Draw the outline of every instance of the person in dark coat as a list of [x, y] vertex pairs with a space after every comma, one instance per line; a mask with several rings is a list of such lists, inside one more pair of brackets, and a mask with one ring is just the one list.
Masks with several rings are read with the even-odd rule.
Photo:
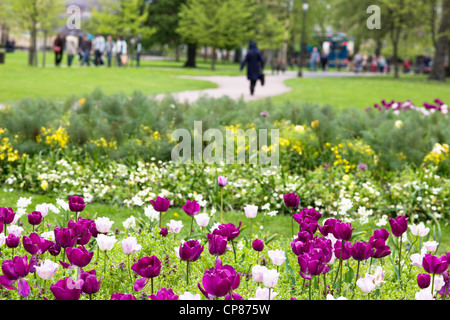
[[63, 53], [65, 44], [65, 40], [62, 34], [58, 34], [54, 41], [54, 46], [53, 50], [55, 55], [55, 64], [56, 66], [60, 66], [63, 57]]
[[249, 50], [246, 55], [244, 60], [242, 62], [240, 68], [241, 72], [246, 64], [247, 66], [247, 77], [250, 82], [250, 92], [253, 96], [257, 80], [261, 78], [261, 84], [264, 85], [264, 81], [262, 76], [262, 72], [264, 68], [264, 59], [260, 51], [259, 51], [255, 42], [251, 41], [249, 45]]

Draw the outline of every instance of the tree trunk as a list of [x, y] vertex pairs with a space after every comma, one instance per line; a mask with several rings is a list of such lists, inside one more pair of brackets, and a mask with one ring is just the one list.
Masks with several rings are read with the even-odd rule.
[[214, 47], [213, 46], [212, 51], [211, 67], [211, 70], [215, 70], [216, 54], [216, 48]]
[[47, 41], [47, 35], [48, 33], [46, 29], [44, 32], [43, 49], [43, 54], [42, 67], [45, 67], [46, 65], [46, 57]]
[[175, 61], [178, 62], [180, 61], [180, 51], [179, 44], [176, 44], [175, 47]]
[[241, 49], [237, 49], [235, 50], [234, 61], [236, 63], [240, 63], [241, 61], [242, 51]]
[[184, 66], [187, 67], [195, 68], [196, 66], [196, 56], [197, 44], [195, 43], [188, 43], [187, 54], [187, 60]]
[[398, 46], [400, 38], [401, 29], [398, 27], [397, 27], [392, 30], [391, 39], [393, 46], [393, 56], [394, 70], [394, 74], [395, 78], [399, 78], [399, 70], [398, 59], [399, 61], [398, 52]]
[[442, 6], [442, 18], [440, 27], [438, 33], [440, 35], [436, 42], [434, 59], [431, 70], [430, 74], [429, 79], [441, 81], [445, 81], [446, 72], [445, 67], [445, 59], [448, 52], [448, 46], [449, 38], [447, 34], [445, 34], [450, 28], [450, 0], [444, 0]]
[[29, 53], [28, 65], [31, 66], [37, 66], [37, 31], [36, 24], [34, 24], [34, 26], [32, 30], [31, 31], [31, 35]]

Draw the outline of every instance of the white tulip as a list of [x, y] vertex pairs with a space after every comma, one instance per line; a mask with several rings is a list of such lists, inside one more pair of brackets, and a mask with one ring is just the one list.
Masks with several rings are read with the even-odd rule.
[[171, 233], [178, 234], [181, 230], [183, 226], [183, 224], [181, 220], [170, 220], [170, 224], [169, 222], [167, 225], [169, 228], [169, 230]]
[[95, 220], [95, 222], [96, 228], [98, 232], [103, 233], [108, 233], [114, 223], [114, 221], [112, 221], [107, 217], [100, 217]]
[[130, 255], [142, 249], [142, 247], [141, 245], [137, 243], [137, 239], [134, 237], [130, 236], [122, 240], [122, 247], [123, 251], [126, 255]]
[[206, 213], [201, 213], [196, 215], [195, 214], [194, 218], [198, 226], [202, 228], [208, 226], [210, 219], [209, 215]]
[[256, 218], [258, 210], [258, 206], [252, 205], [246, 205], [248, 206], [244, 207], [245, 216], [250, 219]]
[[37, 275], [42, 279], [44, 280], [48, 280], [52, 279], [56, 272], [58, 268], [59, 264], [52, 261], [48, 259], [45, 260], [45, 261], [38, 266], [35, 267]]
[[283, 250], [277, 249], [275, 250], [270, 250], [268, 251], [268, 255], [272, 263], [277, 266], [280, 266], [285, 262], [286, 258], [285, 253]]
[[279, 274], [276, 269], [271, 269], [263, 273], [263, 282], [264, 286], [268, 288], [272, 288], [276, 287], [278, 281], [279, 275]]
[[413, 224], [409, 226], [411, 233], [415, 236], [423, 237], [427, 235], [429, 233], [430, 229], [430, 228], [425, 227], [424, 223], [422, 222], [421, 222], [417, 225]]
[[99, 247], [100, 250], [104, 251], [108, 251], [112, 250], [113, 247], [117, 240], [116, 240], [114, 236], [107, 236], [103, 234], [98, 234], [97, 239], [97, 243]]
[[263, 277], [264, 273], [268, 271], [268, 268], [264, 266], [259, 265], [255, 265], [252, 269], [251, 271], [252, 273], [252, 277], [255, 282], [260, 283], [258, 282], [263, 282]]

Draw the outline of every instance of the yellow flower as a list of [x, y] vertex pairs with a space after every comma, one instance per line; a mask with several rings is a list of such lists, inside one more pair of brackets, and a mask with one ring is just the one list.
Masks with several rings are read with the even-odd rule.
[[78, 100], [78, 103], [82, 106], [85, 104], [86, 100], [85, 98], [82, 98]]
[[317, 128], [319, 125], [319, 120], [316, 120], [311, 122], [311, 127], [313, 128]]
[[48, 182], [45, 180], [44, 179], [41, 183], [41, 187], [44, 191], [45, 190], [48, 188]]

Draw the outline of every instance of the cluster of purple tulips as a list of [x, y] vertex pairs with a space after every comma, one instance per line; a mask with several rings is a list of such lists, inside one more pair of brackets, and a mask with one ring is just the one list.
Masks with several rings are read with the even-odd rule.
[[[297, 213], [293, 213], [292, 217], [299, 225], [297, 237], [291, 244], [292, 251], [297, 255], [301, 278], [310, 280], [316, 276], [320, 284], [320, 276], [323, 276], [324, 294], [328, 291], [325, 274], [329, 272], [335, 259], [339, 259], [339, 263], [334, 281], [338, 290], [341, 288], [342, 282], [343, 261], [353, 258], [357, 264], [356, 280], [353, 289], [358, 282], [360, 267], [360, 262], [370, 259], [370, 266], [373, 259], [381, 259], [391, 254], [390, 246], [386, 243], [391, 232], [383, 228], [375, 230], [368, 241], [358, 241], [351, 243], [353, 229], [350, 223], [345, 223], [338, 219], [328, 218], [321, 227], [318, 222], [322, 215], [313, 209], [304, 209]], [[423, 258], [423, 267], [428, 274], [419, 274], [418, 283], [420, 288], [428, 288], [432, 277], [438, 274], [444, 275], [445, 284], [439, 292], [444, 297], [450, 289], [450, 281], [447, 273], [450, 259], [450, 253], [439, 257], [427, 253]], [[392, 234], [398, 239], [399, 247], [397, 259], [398, 263], [397, 270], [401, 281], [402, 259], [402, 238], [408, 227], [408, 219], [404, 216], [389, 219]], [[284, 195], [285, 206], [296, 212], [299, 206], [299, 197], [294, 193]], [[368, 293], [362, 281], [361, 290]], [[321, 234], [315, 236], [316, 230]], [[311, 298], [311, 285], [309, 287]]]
[[[403, 111], [408, 110], [413, 110], [420, 111], [427, 115], [431, 112], [439, 112], [443, 115], [446, 115], [448, 112], [448, 107], [441, 99], [435, 99], [433, 102], [435, 103], [426, 103], [428, 102], [423, 103], [423, 107], [419, 107], [415, 105], [409, 100], [404, 102], [392, 100], [388, 103], [384, 98], [380, 104], [374, 104], [374, 108], [375, 108], [381, 111], [384, 110], [391, 110], [395, 112]], [[369, 108], [365, 110], [371, 110]]]
[[[43, 223], [44, 218], [40, 212], [35, 211], [27, 215], [32, 231], [29, 236], [22, 236], [7, 225], [13, 225], [15, 214], [11, 208], [7, 207], [0, 208], [0, 233], [7, 247], [11, 249], [11, 260], [4, 260], [1, 267], [3, 273], [0, 277], [0, 287], [9, 290], [16, 290], [21, 297], [28, 297], [32, 291], [26, 278], [29, 274], [33, 274], [43, 280], [42, 297], [47, 300], [46, 281], [51, 281], [59, 266], [63, 267], [64, 277], [50, 284], [49, 290], [56, 300], [78, 300], [83, 294], [88, 295], [90, 299], [100, 290], [102, 280], [107, 274], [98, 275], [95, 269], [87, 271], [95, 252], [86, 249], [86, 245], [94, 238], [104, 237], [107, 233], [99, 232], [95, 221], [77, 216], [85, 209], [86, 205], [82, 197], [70, 197], [68, 205], [71, 212], [75, 213], [75, 220], [70, 220], [66, 227], [53, 229], [54, 241], [48, 240], [35, 233], [35, 227]], [[328, 292], [344, 294], [342, 279], [345, 260], [353, 259], [357, 265], [356, 279], [351, 289], [354, 295], [357, 285], [363, 292], [370, 293], [376, 284], [384, 283], [382, 273], [378, 275], [381, 279], [370, 277], [359, 278], [360, 264], [370, 259], [370, 267], [374, 259], [382, 259], [392, 254], [391, 249], [387, 242], [391, 233], [397, 240], [398, 254], [396, 258], [397, 264], [398, 278], [402, 284], [402, 265], [406, 257], [402, 256], [403, 236], [408, 228], [408, 218], [401, 216], [389, 219], [391, 232], [383, 228], [375, 230], [368, 241], [352, 241], [354, 229], [351, 224], [332, 217], [319, 224], [322, 214], [313, 209], [300, 209], [300, 197], [294, 193], [284, 194], [284, 204], [292, 213], [292, 231], [293, 241], [289, 243], [292, 251], [297, 257], [299, 274], [303, 279], [303, 287], [308, 280], [310, 300], [312, 296], [312, 279], [316, 280], [319, 287], [322, 280], [323, 290], [319, 297], [327, 296]], [[242, 222], [237, 226], [232, 223], [220, 223], [211, 233], [207, 233], [204, 240], [208, 245], [208, 253], [214, 257], [214, 267], [205, 270], [201, 282], [196, 285], [198, 289], [207, 299], [244, 300], [237, 291], [241, 281], [241, 272], [237, 272], [234, 267], [223, 263], [220, 257], [228, 251], [233, 251], [235, 264], [237, 262], [235, 240], [241, 233]], [[130, 268], [137, 278], [133, 283], [134, 292], [141, 292], [150, 282], [151, 294], [147, 297], [153, 300], [176, 300], [180, 297], [170, 288], [160, 288], [155, 292], [154, 279], [160, 275], [163, 267], [161, 261], [156, 255], [140, 257]], [[438, 294], [444, 297], [450, 292], [450, 280], [448, 274], [450, 252], [439, 257], [429, 254], [423, 255], [422, 266], [426, 273], [421, 273], [417, 278], [417, 285], [434, 300], [435, 279], [440, 281]], [[191, 239], [180, 244], [176, 253], [180, 260], [186, 262], [186, 285], [189, 285], [189, 276], [190, 264], [196, 262], [205, 251], [201, 241]], [[158, 196], [152, 203], [154, 209], [160, 213], [160, 235], [165, 238], [169, 232], [161, 226], [161, 217], [170, 207], [170, 199]], [[192, 218], [189, 239], [192, 231], [194, 218], [200, 210], [200, 205], [195, 201], [188, 200], [182, 208], [186, 214]], [[265, 284], [269, 297], [278, 280], [278, 268], [267, 272], [267, 279], [261, 280]], [[116, 292], [110, 296], [110, 300], [137, 300], [134, 294]], [[253, 250], [258, 253], [257, 263], [259, 263], [259, 253], [264, 250], [264, 242], [256, 238], [252, 243]], [[21, 244], [29, 256], [14, 256], [14, 250]], [[56, 259], [59, 257], [59, 264], [41, 257], [47, 252]], [[333, 291], [325, 276], [331, 271], [335, 271], [334, 280], [331, 276]], [[218, 182], [221, 188], [226, 187], [227, 179], [220, 176]], [[75, 269], [76, 277], [65, 276], [67, 269]], [[294, 239], [294, 223], [298, 223], [298, 230]], [[282, 256], [277, 266], [281, 265], [285, 259], [283, 252]], [[337, 269], [333, 267], [335, 260], [339, 261]]]

